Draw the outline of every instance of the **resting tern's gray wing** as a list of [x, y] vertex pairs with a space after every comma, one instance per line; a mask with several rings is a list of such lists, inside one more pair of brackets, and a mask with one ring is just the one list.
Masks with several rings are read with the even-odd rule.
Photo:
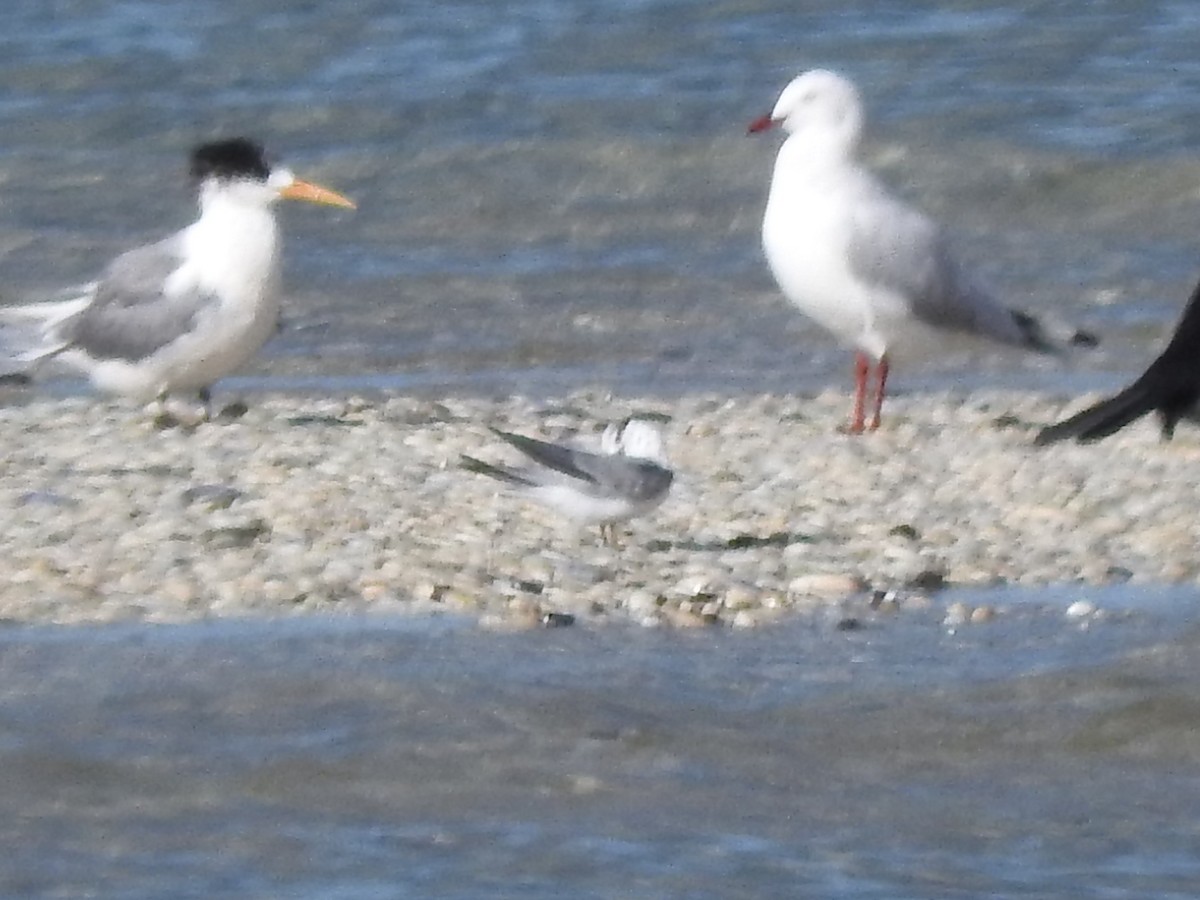
[[466, 454], [460, 454], [460, 460], [463, 467], [469, 471], [485, 475], [506, 483], [527, 487], [536, 487], [537, 483], [522, 473], [508, 467], [493, 465]]
[[856, 277], [902, 296], [914, 317], [937, 328], [975, 334], [1036, 350], [1052, 351], [1058, 348], [1031, 315], [1002, 306], [965, 277], [949, 250], [941, 228], [921, 212], [894, 199], [869, 175], [860, 171], [850, 219], [849, 263]]
[[673, 471], [649, 460], [632, 458], [619, 455], [609, 456], [576, 451], [577, 457], [576, 464], [579, 470], [586, 473], [595, 486], [595, 493], [606, 496], [618, 496], [635, 501], [648, 501], [662, 496], [669, 488], [673, 480]]
[[214, 294], [196, 289], [169, 294], [164, 291], [167, 280], [183, 261], [179, 237], [174, 236], [163, 241], [131, 250], [113, 261], [96, 287], [93, 300], [76, 315], [62, 323], [57, 335], [65, 342], [86, 352], [94, 358], [136, 361], [146, 358], [194, 328], [199, 317], [220, 302]]
[[519, 435], [492, 429], [498, 435], [538, 463], [577, 481], [580, 490], [599, 497], [617, 496], [639, 501], [657, 498], [668, 489], [673, 479], [673, 471], [649, 460], [631, 458], [621, 455], [598, 454], [571, 448]]
[[493, 432], [539, 464], [574, 478], [586, 481], [594, 481], [593, 476], [579, 466], [580, 457], [595, 455], [563, 446], [492, 428]]

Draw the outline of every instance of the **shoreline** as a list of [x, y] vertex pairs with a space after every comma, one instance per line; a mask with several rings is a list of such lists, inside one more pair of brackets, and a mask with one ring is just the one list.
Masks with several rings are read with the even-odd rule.
[[[1174, 585], [1198, 582], [1200, 432], [1182, 427], [1172, 443], [1160, 443], [1154, 420], [1134, 425], [1098, 445], [1031, 446], [1036, 429], [1091, 400], [1012, 391], [911, 393], [890, 398], [882, 430], [858, 439], [837, 432], [850, 404], [846, 393], [638, 398], [587, 389], [556, 400], [386, 397], [319, 399], [255, 394], [244, 416], [191, 429], [156, 430], [147, 412], [101, 398], [37, 399], [0, 409], [6, 436], [0, 491], [9, 516], [0, 534], [7, 575], [0, 593], [0, 620], [11, 623], [189, 622], [218, 617], [364, 613], [467, 616], [486, 627], [517, 628], [570, 622], [753, 627], [799, 616], [839, 617], [929, 607], [942, 588], [1099, 586], [1123, 583]], [[619, 528], [621, 549], [602, 547], [596, 529], [579, 529], [489, 480], [458, 469], [461, 452], [496, 461], [513, 459], [487, 425], [558, 441], [636, 412], [667, 416], [666, 447], [677, 474], [671, 495], [660, 508]]]

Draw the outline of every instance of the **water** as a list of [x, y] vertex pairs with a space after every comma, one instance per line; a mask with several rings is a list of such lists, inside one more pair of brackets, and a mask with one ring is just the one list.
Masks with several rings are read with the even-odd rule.
[[[358, 198], [358, 212], [286, 209], [288, 326], [227, 391], [555, 393], [586, 384], [633, 392], [801, 390], [846, 382], [846, 354], [781, 300], [763, 264], [756, 232], [777, 142], [743, 135], [796, 71], [823, 64], [853, 75], [869, 103], [872, 159], [892, 186], [952, 226], [959, 252], [1006, 298], [1088, 325], [1106, 338], [1104, 350], [1066, 366], [993, 356], [895, 373], [897, 389], [1000, 383], [1067, 392], [1115, 386], [1141, 367], [1172, 325], [1197, 273], [1200, 9], [1190, 2], [988, 3], [645, 0], [405, 3], [109, 2], [11, 0], [0, 9], [0, 268], [3, 299], [26, 299], [93, 276], [113, 254], [189, 220], [183, 156], [197, 140], [243, 132], [261, 138], [300, 172]], [[1060, 616], [1075, 592], [988, 597], [1017, 610], [991, 626], [947, 635], [934, 611], [843, 634], [822, 623], [751, 634], [546, 633], [499, 637], [444, 623], [318, 622], [91, 630], [13, 629], [0, 638], [0, 892], [11, 897], [855, 897], [1188, 897], [1197, 891], [1197, 672], [1192, 590], [1157, 593], [1131, 586], [1096, 599], [1129, 611], [1083, 632]]]
[[1106, 350], [1066, 367], [1014, 357], [973, 361], [897, 373], [896, 388], [921, 388], [951, 380], [1036, 387], [1108, 387], [1139, 367], [1172, 324], [1194, 278], [1200, 120], [1194, 115], [1200, 13], [1188, 2], [1060, 4], [977, 3], [561, 2], [406, 4], [375, 2], [271, 6], [222, 2], [64, 3], [12, 2], [0, 14], [0, 102], [1, 268], [7, 297], [29, 298], [94, 275], [111, 255], [187, 220], [193, 203], [181, 178], [186, 150], [199, 139], [241, 132], [256, 135], [303, 173], [326, 180], [361, 201], [357, 214], [310, 208], [287, 209], [289, 322], [236, 389], [556, 392], [594, 383], [666, 393], [684, 389], [793, 390], [846, 382], [846, 353], [781, 300], [762, 261], [756, 232], [778, 137], [746, 138], [744, 125], [771, 106], [791, 74], [816, 64], [840, 68], [858, 80], [870, 107], [873, 155], [890, 184], [952, 225], [960, 252], [1005, 298], [1082, 322], [1109, 338]]
[[1197, 632], [1179, 611], [1197, 599], [1193, 588], [1122, 603], [1117, 593], [1097, 596], [1111, 614], [1084, 630], [1061, 614], [1069, 595], [1008, 593], [1006, 615], [992, 626], [947, 633], [936, 610], [881, 619], [857, 631], [835, 631], [832, 622], [797, 624], [769, 632], [680, 634], [621, 629], [488, 635], [452, 622], [337, 620], [95, 630], [25, 629], [0, 635], [0, 838], [9, 851], [0, 862], [0, 895], [16, 897], [611, 897], [1147, 897], [1194, 896], [1198, 827]]

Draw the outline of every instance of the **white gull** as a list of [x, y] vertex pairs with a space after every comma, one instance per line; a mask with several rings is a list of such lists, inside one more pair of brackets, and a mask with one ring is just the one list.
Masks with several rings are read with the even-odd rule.
[[[1084, 333], [1056, 334], [1028, 313], [1001, 305], [964, 273], [949, 252], [942, 229], [925, 215], [892, 196], [856, 158], [864, 119], [858, 91], [848, 79], [828, 70], [811, 70], [795, 78], [782, 92], [772, 112], [750, 123], [751, 134], [779, 126], [788, 134], [777, 156], [762, 228], [763, 247], [770, 268], [787, 299], [856, 351], [856, 391], [849, 431], [857, 433], [878, 427], [891, 362], [943, 353], [950, 338], [983, 338], [1039, 352], [1058, 352], [1070, 344], [1094, 345], [1096, 339]], [[873, 412], [868, 426], [865, 418], [867, 386], [873, 362], [876, 380]]]

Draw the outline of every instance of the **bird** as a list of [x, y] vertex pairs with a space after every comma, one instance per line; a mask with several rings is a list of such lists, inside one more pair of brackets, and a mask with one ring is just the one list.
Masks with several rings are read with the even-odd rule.
[[1162, 440], [1171, 440], [1180, 418], [1192, 418], [1200, 397], [1200, 283], [1191, 294], [1173, 334], [1166, 347], [1150, 364], [1143, 374], [1121, 392], [1090, 407], [1065, 420], [1042, 429], [1035, 439], [1035, 445], [1044, 446], [1070, 437], [1084, 443], [1097, 441], [1113, 434], [1151, 411], [1158, 412]]
[[[865, 117], [858, 89], [846, 76], [816, 68], [797, 76], [784, 88], [771, 112], [752, 121], [747, 130], [752, 135], [778, 127], [787, 133], [776, 160], [762, 223], [762, 244], [770, 270], [783, 293], [795, 306], [856, 351], [854, 404], [848, 432], [878, 429], [891, 363], [940, 351], [952, 337], [984, 338], [1042, 353], [1055, 353], [1072, 344], [1094, 346], [1096, 338], [1084, 332], [1058, 335], [1031, 314], [1002, 305], [970, 279], [952, 256], [942, 228], [923, 213], [891, 195], [857, 158]], [[866, 418], [867, 387], [873, 364], [875, 377], [874, 408], [868, 425]]]
[[646, 513], [661, 504], [669, 492], [674, 476], [664, 454], [661, 432], [652, 422], [632, 417], [620, 424], [610, 423], [601, 435], [599, 453], [544, 441], [492, 428], [492, 432], [525, 455], [531, 465], [521, 468], [490, 464], [463, 453], [461, 459], [462, 467], [515, 487], [525, 495], [584, 525], [599, 524], [602, 543], [608, 546], [617, 546], [615, 524]]
[[210, 417], [211, 384], [246, 363], [277, 329], [280, 309], [280, 240], [272, 204], [279, 199], [299, 200], [353, 209], [356, 204], [336, 191], [297, 178], [289, 168], [270, 163], [262, 146], [249, 138], [240, 137], [209, 141], [195, 147], [190, 154], [190, 174], [197, 191], [200, 213], [195, 222], [163, 239], [117, 255], [97, 280], [70, 293], [69, 299], [0, 307], [0, 347], [7, 348], [7, 368], [24, 370], [55, 359], [86, 374], [95, 388], [145, 403], [157, 399], [162, 414], [169, 394], [194, 393], [202, 401], [204, 419]]

